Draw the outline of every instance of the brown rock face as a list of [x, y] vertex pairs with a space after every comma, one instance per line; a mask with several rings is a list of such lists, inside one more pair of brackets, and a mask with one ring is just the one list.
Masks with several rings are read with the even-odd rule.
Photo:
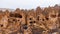
[[54, 6], [55, 7], [52, 7], [44, 8], [44, 10], [39, 7], [37, 7], [35, 11], [34, 9], [28, 10], [22, 10], [24, 9], [20, 10], [18, 7], [15, 11], [11, 12], [7, 10], [3, 12], [2, 10], [0, 13], [0, 34], [60, 34], [60, 8], [58, 8]]

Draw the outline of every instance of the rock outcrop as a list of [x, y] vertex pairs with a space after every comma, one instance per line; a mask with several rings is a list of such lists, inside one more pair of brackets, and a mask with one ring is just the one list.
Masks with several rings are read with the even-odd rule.
[[39, 7], [37, 7], [35, 11], [34, 9], [28, 10], [23, 10], [22, 8], [22, 10], [18, 8], [12, 12], [11, 10], [11, 12], [8, 10], [4, 11], [0, 10], [0, 34], [60, 34], [60, 7], [55, 6], [53, 7], [44, 8], [44, 10]]

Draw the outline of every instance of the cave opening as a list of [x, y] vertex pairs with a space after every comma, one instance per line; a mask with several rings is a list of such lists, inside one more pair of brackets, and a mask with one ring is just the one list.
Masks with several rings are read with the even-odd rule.
[[3, 24], [0, 24], [1, 27], [3, 27]]
[[55, 18], [57, 16], [55, 15], [51, 15], [52, 18]]
[[29, 18], [29, 20], [32, 20], [32, 18]]
[[22, 15], [15, 13], [17, 14], [10, 14], [10, 17], [22, 18]]
[[47, 18], [46, 16], [46, 20], [49, 20], [48, 16]]
[[19, 14], [15, 14], [15, 17], [20, 18], [22, 18], [22, 15]]

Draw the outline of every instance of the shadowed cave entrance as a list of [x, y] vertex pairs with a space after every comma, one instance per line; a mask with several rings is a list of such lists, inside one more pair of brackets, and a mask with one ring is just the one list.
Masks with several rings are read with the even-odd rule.
[[10, 14], [10, 17], [22, 18], [22, 15], [16, 13], [14, 14]]

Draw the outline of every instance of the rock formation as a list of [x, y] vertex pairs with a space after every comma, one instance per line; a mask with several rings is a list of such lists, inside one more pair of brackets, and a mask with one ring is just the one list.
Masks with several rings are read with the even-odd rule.
[[35, 9], [27, 10], [25, 10], [17, 8], [16, 10], [12, 11], [7, 10], [5, 11], [0, 10], [0, 34], [60, 34], [60, 7], [58, 7], [57, 5], [53, 7], [50, 7], [44, 8], [44, 10], [39, 7], [37, 7], [35, 11]]

